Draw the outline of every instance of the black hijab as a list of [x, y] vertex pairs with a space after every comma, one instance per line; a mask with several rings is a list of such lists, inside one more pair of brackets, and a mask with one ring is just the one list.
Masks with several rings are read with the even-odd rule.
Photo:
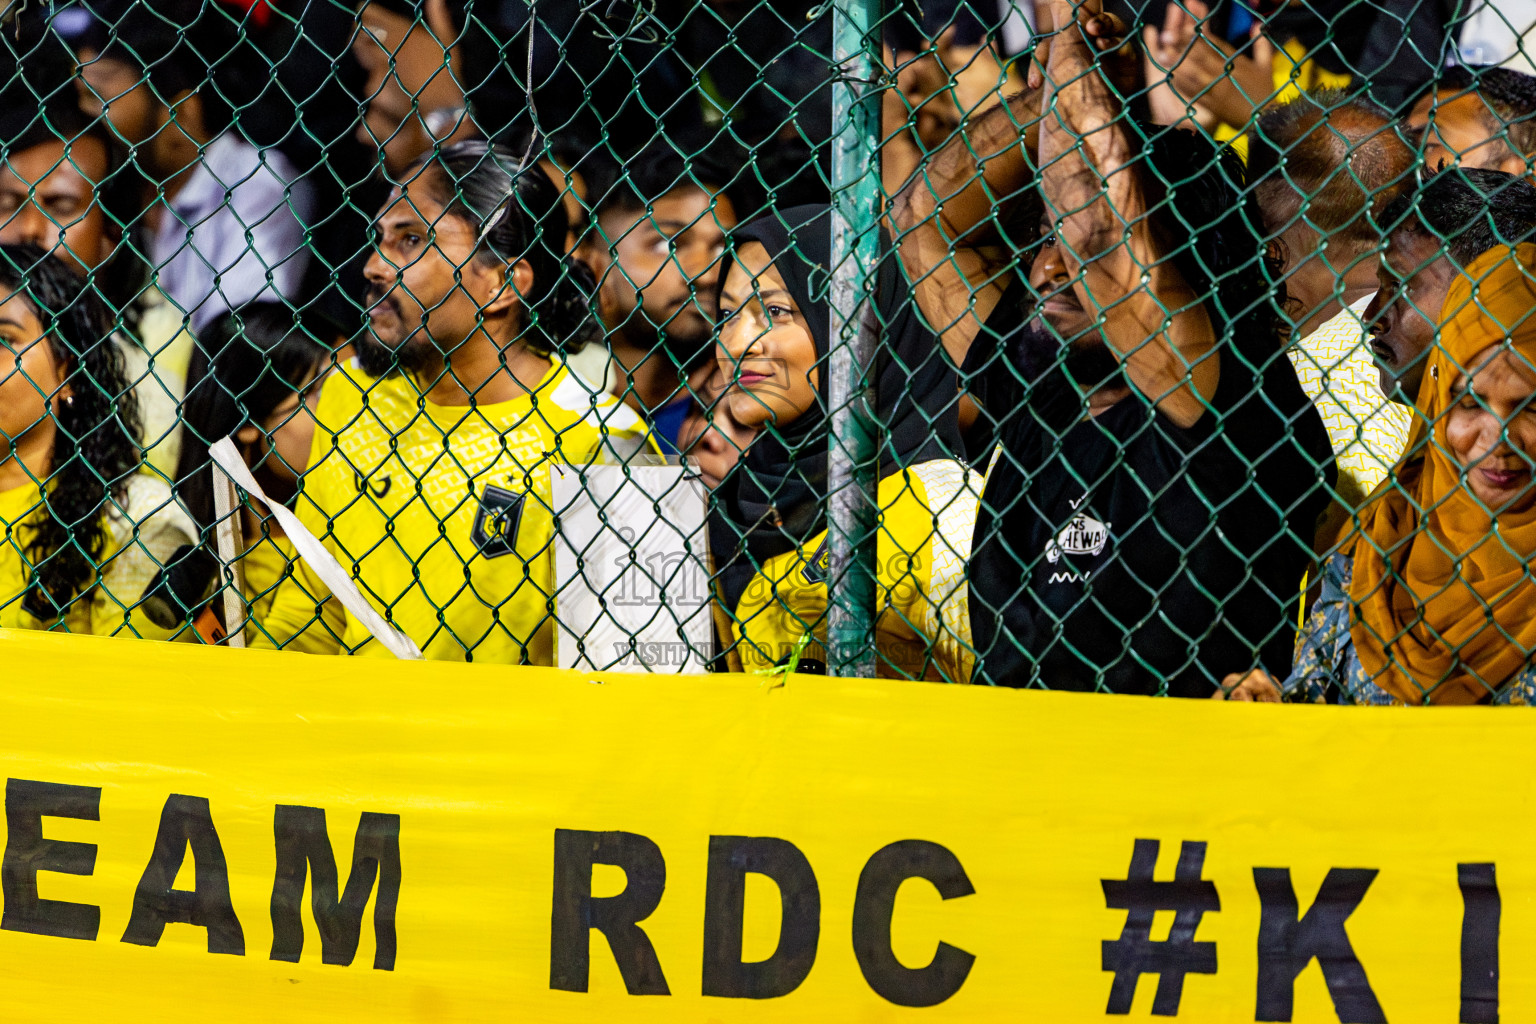
[[[733, 244], [760, 243], [806, 320], [817, 352], [818, 401], [792, 422], [766, 426], [720, 491], [717, 509], [711, 520], [711, 539], [726, 605], [733, 613], [747, 584], [767, 559], [797, 548], [824, 529], [828, 489], [830, 304], [832, 212], [828, 205], [807, 205], [774, 212], [733, 232]], [[867, 308], [877, 340], [874, 380], [881, 451], [881, 475], [922, 460], [946, 457], [960, 449], [954, 405], [958, 392], [954, 372], [944, 359], [938, 338], [921, 322], [897, 260], [882, 232], [883, 259], [878, 272], [875, 302]], [[722, 265], [722, 284], [730, 267]]]

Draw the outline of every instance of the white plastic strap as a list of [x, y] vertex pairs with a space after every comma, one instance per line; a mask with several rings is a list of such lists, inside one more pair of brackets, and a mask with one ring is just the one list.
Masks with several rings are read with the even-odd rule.
[[352, 616], [370, 631], [373, 636], [400, 660], [423, 660], [423, 654], [413, 640], [384, 619], [364, 597], [338, 561], [286, 506], [269, 500], [239, 455], [231, 438], [227, 437], [210, 446], [210, 456], [238, 486], [265, 505], [276, 518], [297, 551]]
[[213, 489], [216, 523], [216, 546], [220, 561], [231, 570], [233, 585], [224, 588], [223, 604], [227, 646], [245, 648], [245, 581], [242, 556], [244, 548], [239, 497], [233, 480], [225, 473], [214, 474]]

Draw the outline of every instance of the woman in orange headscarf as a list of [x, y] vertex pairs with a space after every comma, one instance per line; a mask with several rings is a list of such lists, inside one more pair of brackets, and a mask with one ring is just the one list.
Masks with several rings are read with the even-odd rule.
[[1223, 689], [1235, 700], [1331, 700], [1375, 704], [1536, 703], [1536, 569], [1536, 483], [1536, 244], [1497, 247], [1469, 265], [1451, 288], [1444, 304], [1439, 346], [1432, 350], [1417, 406], [1423, 417], [1408, 455], [1356, 517], [1356, 528], [1325, 568], [1323, 591], [1300, 638], [1293, 673], [1280, 688], [1261, 673], [1228, 677]]

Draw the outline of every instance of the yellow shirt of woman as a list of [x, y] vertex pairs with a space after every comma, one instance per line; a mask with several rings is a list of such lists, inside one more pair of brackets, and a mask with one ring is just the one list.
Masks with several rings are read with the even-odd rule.
[[[974, 659], [969, 619], [965, 568], [970, 552], [982, 477], [950, 459], [920, 463], [882, 479], [878, 487], [877, 608], [875, 639], [881, 676], [955, 682], [969, 681]], [[787, 663], [800, 648], [800, 660], [825, 661], [827, 590], [827, 535], [823, 531], [800, 548], [768, 559], [747, 586], [734, 612], [732, 630], [744, 671], [756, 671]]]
[[244, 596], [248, 607], [247, 640], [252, 643], [260, 633], [253, 623], [264, 621], [268, 616], [279, 588], [293, 576], [295, 563], [298, 557], [291, 540], [279, 533], [258, 536], [243, 553], [240, 559], [244, 577]]

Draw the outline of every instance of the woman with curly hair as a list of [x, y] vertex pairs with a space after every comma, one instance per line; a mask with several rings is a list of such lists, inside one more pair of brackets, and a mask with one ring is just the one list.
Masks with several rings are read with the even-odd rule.
[[0, 627], [58, 629], [71, 632], [165, 638], [168, 632], [151, 624], [139, 608], [144, 591], [180, 545], [190, 543], [196, 532], [162, 479], [140, 472], [141, 453], [135, 439], [138, 419], [119, 348], [111, 342], [111, 327], [101, 302], [64, 263], [31, 245], [0, 245], [0, 529]]

